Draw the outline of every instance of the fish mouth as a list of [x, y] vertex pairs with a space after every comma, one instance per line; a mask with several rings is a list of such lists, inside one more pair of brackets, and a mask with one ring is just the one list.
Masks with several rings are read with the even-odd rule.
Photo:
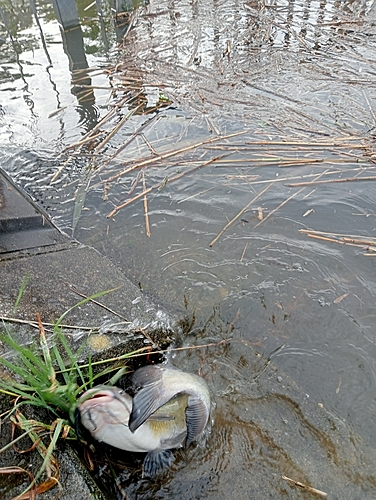
[[110, 389], [103, 388], [99, 390], [90, 390], [85, 393], [81, 401], [78, 406], [80, 411], [86, 411], [91, 408], [111, 406], [115, 401], [123, 407], [125, 412], [130, 413], [132, 409], [132, 405], [129, 405], [127, 399], [123, 396], [127, 396], [126, 395], [123, 390], [120, 389], [115, 391]]
[[[101, 398], [110, 397], [108, 398], [114, 399], [113, 394], [109, 391], [101, 391], [103, 392], [99, 392], [93, 395], [90, 399], [97, 399]], [[115, 399], [117, 399], [116, 396]], [[112, 395], [112, 398], [111, 397]]]
[[102, 403], [109, 403], [115, 399], [121, 399], [116, 397], [117, 396], [110, 391], [106, 391], [104, 390], [95, 393], [82, 402], [80, 406], [82, 405], [85, 406], [85, 404], [94, 404], [95, 401]]

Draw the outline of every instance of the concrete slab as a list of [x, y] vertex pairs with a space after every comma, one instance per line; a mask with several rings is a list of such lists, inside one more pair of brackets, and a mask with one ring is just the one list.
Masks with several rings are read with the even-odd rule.
[[40, 252], [31, 254], [14, 254], [14, 258], [0, 259], [0, 315], [5, 316], [11, 315], [23, 280], [27, 278], [28, 282], [17, 310], [17, 316], [22, 319], [35, 320], [35, 315], [38, 311], [44, 322], [55, 322], [64, 312], [82, 300], [82, 294], [89, 296], [99, 292], [116, 289], [96, 300], [103, 306], [91, 302], [81, 307], [76, 308], [64, 319], [64, 323], [100, 328], [100, 333], [106, 333], [106, 322], [108, 326], [108, 332], [116, 332], [117, 337], [126, 337], [141, 325], [145, 328], [149, 327], [150, 333], [161, 328], [166, 331], [172, 329], [170, 317], [165, 313], [124, 276], [122, 272], [106, 258], [93, 249], [82, 245], [73, 244], [69, 247], [58, 247], [56, 252]]
[[16, 251], [54, 245], [65, 242], [68, 240], [48, 219], [47, 215], [34, 203], [28, 195], [15, 185], [11, 179], [0, 168], [0, 255]]

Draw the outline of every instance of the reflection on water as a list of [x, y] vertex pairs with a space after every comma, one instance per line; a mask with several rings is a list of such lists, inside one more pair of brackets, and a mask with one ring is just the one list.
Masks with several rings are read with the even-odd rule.
[[[375, 339], [375, 261], [366, 249], [310, 237], [298, 230], [308, 228], [338, 234], [373, 238], [376, 199], [372, 181], [320, 184], [316, 181], [374, 176], [373, 141], [375, 87], [373, 82], [376, 37], [371, 17], [364, 16], [364, 5], [356, 2], [181, 2], [176, 6], [162, 2], [139, 9], [127, 36], [122, 62], [107, 80], [97, 68], [112, 58], [106, 52], [98, 23], [81, 25], [88, 70], [74, 74], [50, 7], [38, 4], [50, 65], [29, 10], [12, 13], [9, 24], [20, 51], [16, 59], [13, 44], [7, 43], [1, 55], [0, 95], [3, 113], [0, 117], [0, 144], [2, 165], [43, 205], [59, 227], [106, 255], [159, 304], [195, 319], [185, 343], [232, 342], [174, 358], [177, 365], [190, 371], [202, 370], [214, 394], [213, 427], [202, 447], [178, 452], [175, 467], [170, 476], [152, 485], [127, 468], [122, 472], [118, 483], [129, 498], [169, 498], [184, 495], [188, 498], [301, 498], [301, 490], [280, 479], [284, 475], [327, 492], [331, 498], [372, 498], [376, 489], [374, 472], [376, 364]], [[107, 119], [86, 145], [63, 150], [89, 134], [105, 115]], [[153, 188], [147, 197], [151, 237], [146, 237], [143, 189]], [[108, 218], [109, 213], [135, 196], [140, 197]], [[312, 185], [292, 187], [285, 184], [312, 180]], [[83, 103], [77, 95], [86, 88], [89, 100]]]

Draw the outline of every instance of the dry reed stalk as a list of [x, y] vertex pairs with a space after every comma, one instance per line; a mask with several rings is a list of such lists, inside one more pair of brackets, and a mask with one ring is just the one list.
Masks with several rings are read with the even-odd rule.
[[319, 239], [319, 240], [331, 242], [339, 244], [344, 245], [344, 242], [340, 240], [333, 238], [329, 238], [331, 237], [316, 235], [318, 234], [307, 233], [307, 236], [312, 238], [315, 239]]
[[314, 185], [332, 183], [342, 183], [346, 182], [365, 181], [374, 181], [376, 180], [376, 176], [370, 176], [366, 177], [358, 177], [339, 179], [333, 179], [317, 181], [305, 182], [286, 184], [287, 187], [297, 187], [310, 185]]
[[[59, 168], [53, 176], [50, 182], [52, 184], [57, 178], [61, 173], [69, 162], [76, 156], [80, 153], [81, 150], [83, 145], [88, 141], [92, 140], [92, 137], [96, 137], [100, 134], [95, 134], [99, 127], [98, 123], [97, 126], [84, 136], [84, 137], [80, 142], [77, 147], [76, 151], [73, 152], [67, 159]], [[113, 113], [114, 115], [114, 110], [111, 110], [111, 111], [107, 116], [111, 113], [111, 117]], [[72, 148], [69, 146], [64, 150], [66, 151]], [[75, 145], [71, 146], [73, 147], [73, 148], [77, 146]]]
[[[265, 217], [258, 223], [255, 225], [253, 229], [255, 229], [263, 223], [278, 210], [283, 207], [286, 203], [302, 192], [305, 188], [305, 186], [299, 190], [295, 193], [293, 194], [285, 200], [277, 207], [273, 210]], [[320, 177], [327, 174], [328, 170], [325, 171], [319, 174], [319, 178]], [[309, 185], [315, 183], [319, 181], [312, 181], [307, 184]]]
[[[63, 281], [64, 284], [71, 290], [78, 295], [86, 299], [113, 314], [124, 320], [125, 322], [130, 323], [130, 321], [126, 318], [120, 314], [113, 310], [96, 300], [88, 297], [88, 296], [78, 291], [76, 287], [73, 285], [67, 282]], [[119, 286], [110, 290], [108, 291], [111, 292], [118, 290], [121, 287]]]
[[372, 107], [367, 95], [366, 94], [364, 90], [362, 92], [369, 109], [369, 110], [374, 122], [375, 125], [376, 123], [376, 115]]
[[67, 109], [68, 106], [64, 106], [62, 107], [57, 109], [49, 114], [47, 118], [51, 118], [55, 116], [64, 110]]
[[65, 148], [66, 151], [70, 149], [75, 149], [73, 148], [79, 147], [101, 136], [106, 132], [102, 131], [97, 134], [93, 136], [86, 137], [86, 138], [71, 145]]
[[113, 129], [105, 138], [101, 143], [97, 145], [94, 151], [94, 156], [97, 155], [101, 148], [113, 137], [129, 118], [142, 107], [142, 103], [135, 108], [129, 111], [120, 121]]
[[[302, 165], [314, 163], [323, 163], [327, 161], [324, 159], [294, 159], [278, 157], [270, 158], [264, 156], [260, 158], [246, 158], [232, 159], [229, 161], [224, 161], [219, 167], [228, 167], [237, 163], [248, 164], [248, 163], [255, 164], [262, 164], [256, 166], [276, 166], [274, 165], [285, 166]], [[226, 148], [221, 148], [220, 151], [226, 151]], [[213, 148], [213, 150], [217, 150], [220, 148]], [[332, 161], [329, 162], [332, 163]]]
[[[74, 86], [78, 88], [85, 89], [96, 89], [109, 90], [113, 91], [114, 89], [114, 87], [108, 86], [99, 86], [83, 84], [78, 84], [75, 82]], [[117, 88], [119, 89], [115, 88], [115, 90], [123, 90], [119, 88]]]
[[[217, 185], [215, 186], [213, 186], [207, 189], [195, 194], [183, 199], [178, 201], [177, 203], [179, 204], [187, 201], [191, 199], [196, 198], [196, 197], [206, 193], [214, 189], [216, 189], [218, 188], [218, 185]], [[220, 183], [219, 186], [221, 186], [225, 183]]]
[[92, 100], [93, 98], [93, 92], [92, 90], [88, 90], [86, 93], [82, 94], [81, 95], [77, 97], [77, 100], [80, 102], [78, 103], [86, 102], [86, 99]]
[[282, 478], [283, 479], [299, 487], [317, 495], [323, 498], [327, 498], [327, 493], [325, 492], [312, 487], [298, 481], [296, 481], [286, 476], [281, 476]]
[[217, 236], [213, 239], [211, 243], [209, 245], [211, 249], [214, 245], [225, 232], [246, 210], [270, 188], [272, 184], [269, 184], [246, 205], [232, 220], [230, 220]]
[[344, 238], [340, 239], [336, 238], [332, 238], [328, 236], [319, 235], [319, 234], [312, 233], [308, 232], [306, 232], [307, 236], [314, 239], [319, 239], [319, 240], [331, 242], [343, 245], [360, 247], [358, 246], [364, 246], [364, 244], [353, 243], [349, 241], [344, 241]]
[[145, 143], [149, 149], [151, 153], [157, 156], [158, 154], [152, 145], [149, 141], [142, 132], [140, 135], [141, 138]]
[[[277, 183], [287, 181], [292, 179], [301, 178], [320, 178], [321, 176], [328, 175], [340, 174], [342, 170], [338, 170], [332, 171], [327, 170], [323, 172], [315, 174], [309, 174], [297, 176], [289, 177], [281, 177], [273, 179], [267, 179], [256, 181], [252, 181], [247, 184], [253, 186], [254, 185], [270, 183]], [[311, 182], [307, 182], [307, 185], [313, 184], [316, 182], [312, 181]]]
[[277, 211], [281, 208], [292, 199], [303, 191], [306, 188], [302, 188], [295, 193], [293, 194], [285, 200], [278, 206], [274, 209], [266, 216], [255, 225], [253, 229], [255, 229], [263, 223]]
[[354, 244], [357, 242], [362, 245], [372, 246], [376, 246], [376, 238], [364, 240], [359, 238], [359, 236], [355, 235], [347, 235], [340, 233], [332, 233], [324, 231], [311, 230], [307, 229], [300, 229], [299, 232], [305, 234], [312, 234], [333, 237], [341, 238], [341, 241]]
[[240, 261], [241, 262], [242, 262], [246, 252], [248, 246], [248, 242], [246, 243], [241, 256]]
[[[141, 132], [148, 126], [153, 122], [156, 120], [158, 121], [161, 117], [156, 115], [146, 122], [136, 130], [128, 140], [117, 149], [115, 153], [111, 155], [109, 159], [107, 160], [96, 170], [95, 174], [97, 177], [99, 173], [103, 171], [103, 170], [109, 162], [111, 162], [114, 158], [130, 144], [134, 141], [137, 136], [141, 135]], [[99, 185], [103, 183], [101, 182], [100, 182], [90, 187], [93, 189]]]
[[[156, 184], [144, 191], [140, 193], [131, 199], [116, 207], [107, 215], [107, 218], [111, 218], [113, 216], [120, 210], [130, 204], [152, 191], [161, 187], [167, 182], [165, 180]], [[216, 161], [220, 157], [216, 157], [211, 159], [196, 167], [190, 170], [177, 175], [167, 180], [170, 183], [176, 181], [184, 176], [194, 172], [195, 171]]]
[[[126, 102], [129, 98], [129, 96], [125, 96], [125, 97], [115, 104], [112, 108], [100, 121], [97, 125], [83, 136], [83, 140], [84, 139], [88, 137], [92, 137], [100, 128], [101, 127], [111, 119], [118, 109], [122, 107]], [[75, 145], [71, 145], [73, 146], [69, 146], [64, 150], [72, 149], [70, 148], [75, 147]]]
[[226, 136], [218, 137], [213, 138], [202, 141], [178, 150], [169, 151], [156, 157], [150, 158], [131, 166], [124, 170], [114, 175], [107, 179], [102, 181], [102, 183], [107, 183], [117, 179], [138, 168], [140, 168], [158, 161], [166, 159], [186, 152], [199, 147], [206, 144], [212, 143], [216, 141], [221, 139], [225, 139], [237, 136], [246, 133], [246, 130], [241, 132], [234, 133]]
[[[145, 194], [143, 199], [144, 203], [145, 223], [146, 231], [146, 235], [147, 237], [151, 237], [151, 234], [149, 222], [148, 209], [147, 195]], [[142, 171], [143, 190], [145, 193], [146, 189], [146, 185], [144, 171]]]
[[97, 136], [97, 132], [101, 126], [111, 119], [116, 112], [118, 108], [123, 106], [129, 97], [127, 96], [122, 99], [116, 104], [114, 106], [96, 126], [87, 133], [84, 136], [79, 143], [74, 144], [65, 148], [65, 151], [77, 147], [78, 149], [70, 155], [66, 161], [59, 168], [53, 176], [50, 182], [52, 184], [61, 173], [69, 162], [76, 156], [78, 155], [83, 145], [85, 140], [90, 140]]
[[60, 166], [51, 179], [50, 183], [53, 184], [57, 178], [61, 173], [69, 162], [79, 153], [79, 149], [69, 156], [67, 160]]
[[[0, 316], [0, 320], [5, 322], [9, 322], [22, 324], [26, 324], [30, 326], [35, 328], [39, 328], [38, 324], [36, 321], [32, 320], [24, 320], [17, 318], [13, 318], [5, 316]], [[71, 329], [84, 330], [90, 331], [99, 329], [99, 327], [80, 326], [74, 325], [61, 324], [59, 325], [63, 328], [67, 328]], [[44, 327], [45, 326], [51, 326], [53, 327], [57, 324], [53, 323], [43, 322]]]
[[[340, 159], [325, 158], [318, 160], [314, 159], [313, 158], [312, 163], [317, 163], [317, 162], [333, 164], [340, 165], [352, 165], [362, 163], [368, 163], [369, 165], [367, 166], [361, 167], [355, 170], [358, 170], [360, 169], [364, 171], [365, 170], [373, 169], [376, 167], [372, 166], [371, 167], [372, 162], [369, 160], [364, 159], [364, 160], [355, 155], [350, 155], [346, 152], [342, 152], [343, 155], [351, 156], [352, 158], [356, 158], [356, 161], [350, 161], [347, 159], [340, 158]], [[309, 159], [306, 159], [305, 162], [309, 163]]]
[[[325, 163], [329, 163], [329, 161], [325, 159], [312, 159], [308, 158], [306, 159], [296, 159], [298, 160], [292, 159], [281, 159], [279, 163], [278, 161], [278, 165], [280, 168], [287, 167], [295, 166], [308, 165], [314, 163], [321, 163], [319, 164]], [[330, 163], [334, 163], [331, 160]]]
[[343, 241], [346, 243], [350, 243], [360, 245], [372, 246], [376, 246], [376, 241], [366, 240], [358, 239], [360, 240], [354, 239], [356, 238], [343, 237]]
[[[253, 149], [254, 146], [270, 146], [268, 147], [278, 146], [279, 149], [281, 145], [282, 146], [293, 147], [298, 146], [314, 148], [318, 147], [323, 148], [345, 148], [360, 149], [364, 149], [365, 145], [360, 143], [354, 143], [326, 142], [318, 142], [284, 141], [250, 141], [241, 144], [235, 145], [231, 145], [230, 148], [240, 147], [242, 149], [247, 149], [249, 145]], [[341, 141], [342, 138], [337, 138], [336, 141]], [[342, 140], [348, 140], [348, 137], [347, 137]], [[221, 144], [218, 146], [222, 146]]]

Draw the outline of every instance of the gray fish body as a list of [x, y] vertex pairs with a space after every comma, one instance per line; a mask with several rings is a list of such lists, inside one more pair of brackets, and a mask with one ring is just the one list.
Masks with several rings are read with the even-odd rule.
[[120, 449], [135, 452], [148, 452], [144, 466], [146, 475], [153, 476], [170, 465], [173, 459], [172, 454], [164, 451], [182, 446], [184, 442], [187, 446], [203, 432], [208, 421], [210, 408], [210, 395], [206, 383], [201, 377], [162, 365], [148, 365], [137, 370], [132, 377], [133, 383], [138, 389], [133, 399], [130, 395], [116, 387], [101, 386], [86, 391], [77, 404], [83, 426], [87, 428], [95, 439]]
[[210, 396], [207, 384], [202, 377], [163, 365], [147, 365], [137, 370], [132, 377], [132, 382], [139, 389], [133, 399], [133, 403], [132, 412], [129, 421], [129, 428], [132, 432], [136, 432], [144, 423], [149, 418], [160, 408], [173, 398], [184, 394], [188, 396], [187, 406], [185, 411], [187, 434], [186, 447], [202, 433], [206, 426], [209, 418], [210, 408]]
[[174, 448], [181, 446], [186, 436], [185, 410], [188, 398], [183, 396], [172, 400], [165, 405], [133, 432], [129, 428], [129, 420], [132, 409], [132, 399], [130, 395], [116, 387], [103, 387], [89, 390], [84, 395], [84, 400], [78, 406], [80, 414], [82, 425], [87, 428], [95, 439], [120, 449], [133, 452], [145, 452]]

